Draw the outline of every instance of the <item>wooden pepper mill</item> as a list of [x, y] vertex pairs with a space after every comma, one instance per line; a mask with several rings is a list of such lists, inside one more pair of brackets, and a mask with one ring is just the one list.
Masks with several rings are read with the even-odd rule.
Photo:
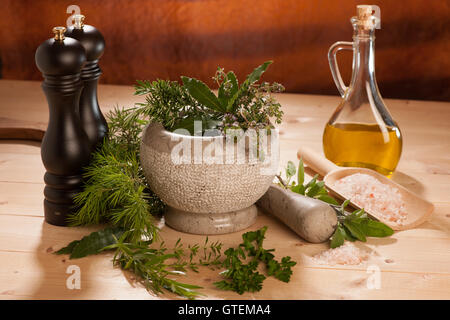
[[82, 190], [82, 168], [88, 164], [90, 157], [89, 140], [81, 125], [80, 119], [77, 113], [81, 91], [83, 85], [80, 76], [81, 70], [86, 60], [85, 50], [77, 40], [64, 36], [65, 27], [56, 27], [52, 29], [55, 34], [54, 38], [48, 39], [39, 46], [35, 55], [35, 61], [38, 68], [42, 73], [44, 78], [42, 86], [48, 102], [50, 114], [48, 127], [41, 144], [41, 157], [46, 170], [44, 177], [45, 184], [44, 193], [44, 206], [45, 220], [49, 223], [55, 225], [66, 225], [66, 218], [74, 209], [73, 197]]
[[81, 95], [79, 107], [79, 112], [83, 128], [88, 136], [90, 142], [91, 152], [101, 144], [108, 130], [107, 123], [98, 105], [97, 90], [98, 79], [102, 73], [98, 65], [98, 62], [104, 51], [105, 43], [103, 36], [97, 29], [89, 25], [84, 25], [84, 15], [78, 14], [73, 17], [74, 21], [74, 25], [68, 28], [64, 35], [78, 40], [85, 49], [87, 61], [81, 72], [81, 78], [83, 82], [83, 89]]

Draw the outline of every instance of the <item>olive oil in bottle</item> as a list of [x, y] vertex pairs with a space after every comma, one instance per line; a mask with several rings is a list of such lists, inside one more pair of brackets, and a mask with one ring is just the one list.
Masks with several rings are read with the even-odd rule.
[[[340, 93], [343, 98], [325, 127], [323, 135], [323, 148], [325, 156], [331, 161], [340, 166], [364, 167], [375, 170], [382, 174], [389, 176], [393, 173], [400, 159], [402, 148], [402, 139], [400, 130], [387, 108], [378, 89], [375, 74], [375, 29], [379, 28], [380, 23], [379, 16], [374, 14], [379, 7], [367, 5], [357, 5], [357, 16], [350, 18], [354, 30], [353, 42], [338, 42], [331, 46], [328, 57], [333, 78]], [[337, 65], [336, 54], [341, 50], [353, 51], [353, 63], [352, 78], [348, 87], [344, 84]]]
[[336, 124], [327, 124], [323, 136], [323, 143], [325, 156], [331, 161], [340, 166], [353, 167], [363, 167], [375, 170], [380, 173], [389, 176], [392, 174], [396, 167], [400, 158], [402, 149], [402, 141], [399, 129], [397, 127], [379, 126], [375, 124], [341, 123]]

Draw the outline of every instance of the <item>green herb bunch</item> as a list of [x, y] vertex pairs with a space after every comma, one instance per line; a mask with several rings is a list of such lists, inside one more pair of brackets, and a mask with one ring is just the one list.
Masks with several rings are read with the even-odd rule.
[[70, 225], [75, 226], [104, 223], [109, 222], [128, 231], [128, 241], [139, 241], [143, 238], [157, 238], [158, 230], [153, 220], [153, 215], [162, 213], [164, 206], [163, 202], [148, 188], [139, 162], [139, 137], [145, 123], [132, 109], [125, 110], [117, 108], [108, 115], [110, 131], [101, 148], [93, 154], [91, 162], [84, 172], [85, 183], [83, 191], [77, 194], [74, 199], [77, 209], [76, 213], [68, 217]]
[[263, 248], [263, 243], [267, 227], [264, 227], [256, 231], [248, 232], [242, 235], [243, 242], [236, 248], [229, 248], [224, 253], [226, 257], [222, 265], [226, 270], [221, 273], [225, 280], [214, 283], [219, 289], [235, 291], [240, 294], [247, 292], [254, 292], [262, 290], [262, 284], [266, 277], [257, 270], [260, 262], [264, 264], [266, 268], [268, 276], [272, 276], [284, 282], [289, 282], [292, 274], [292, 267], [296, 265], [296, 262], [291, 260], [291, 257], [287, 256], [282, 258], [281, 263], [274, 259], [273, 249], [268, 250]]
[[[330, 204], [338, 205], [338, 201], [329, 195], [327, 190], [324, 185], [324, 181], [318, 181], [319, 174], [317, 174], [307, 183], [305, 183], [304, 170], [304, 166], [303, 161], [301, 158], [297, 169], [295, 165], [292, 161], [288, 161], [286, 169], [285, 168], [286, 182], [281, 178], [281, 174], [277, 176], [282, 186], [289, 189], [294, 192], [302, 195], [321, 200]], [[297, 183], [291, 179], [297, 174]]]
[[366, 242], [366, 237], [386, 237], [391, 235], [395, 232], [390, 227], [381, 222], [369, 218], [365, 212], [364, 209], [356, 210], [351, 213], [344, 211], [350, 200], [345, 200], [340, 207], [336, 207], [338, 216], [338, 225], [331, 239], [330, 246], [332, 249], [343, 245], [345, 240], [353, 242], [357, 240], [364, 242]]
[[115, 250], [114, 264], [124, 270], [132, 272], [137, 276], [137, 281], [142, 283], [147, 289], [157, 294], [162, 293], [164, 289], [192, 300], [202, 294], [198, 290], [203, 287], [181, 282], [174, 278], [187, 273], [188, 269], [194, 272], [199, 272], [199, 267], [209, 267], [213, 269], [226, 268], [221, 274], [226, 279], [214, 283], [219, 289], [235, 291], [240, 294], [262, 290], [262, 284], [266, 277], [257, 270], [260, 262], [264, 264], [268, 276], [273, 276], [283, 282], [289, 282], [292, 274], [292, 267], [297, 264], [288, 256], [282, 258], [281, 263], [274, 259], [274, 249], [263, 249], [263, 242], [267, 227], [242, 234], [243, 242], [236, 248], [229, 248], [222, 254], [223, 244], [218, 241], [210, 243], [207, 236], [203, 245], [196, 244], [188, 245], [186, 249], [179, 238], [172, 249], [168, 249], [163, 241], [158, 244], [152, 240], [146, 241], [130, 242], [126, 241], [128, 231], [118, 227], [109, 227], [74, 241], [55, 253], [60, 254], [69, 254], [71, 259], [76, 259], [110, 250]]
[[[286, 178], [286, 182], [281, 178], [281, 174], [277, 176], [281, 186], [294, 192], [302, 195], [321, 200], [331, 205], [336, 211], [338, 218], [338, 224], [336, 229], [330, 240], [330, 247], [335, 248], [343, 245], [345, 240], [352, 241], [358, 240], [366, 243], [366, 237], [386, 237], [392, 235], [394, 232], [390, 227], [381, 222], [374, 220], [365, 213], [364, 209], [356, 210], [351, 213], [345, 211], [346, 206], [350, 203], [350, 200], [345, 200], [340, 206], [337, 200], [329, 195], [323, 181], [317, 181], [318, 176], [317, 174], [307, 183], [304, 182], [304, 166], [303, 161], [301, 158], [297, 169], [292, 161], [288, 162], [285, 172]], [[294, 181], [290, 182], [297, 172], [297, 183]]]
[[221, 265], [220, 261], [222, 244], [218, 242], [208, 243], [207, 237], [203, 245], [196, 244], [185, 248], [179, 239], [170, 251], [165, 245], [164, 241], [160, 241], [158, 246], [153, 240], [129, 242], [125, 239], [131, 238], [126, 234], [130, 232], [118, 227], [109, 227], [99, 231], [93, 232], [79, 240], [75, 240], [55, 253], [60, 254], [69, 254], [71, 259], [76, 259], [110, 250], [115, 250], [113, 264], [124, 270], [132, 272], [137, 276], [137, 281], [142, 283], [147, 289], [157, 294], [162, 293], [165, 289], [186, 298], [193, 299], [200, 295], [197, 290], [202, 287], [181, 282], [173, 278], [186, 273], [188, 268], [197, 273], [199, 266], [217, 267]]
[[207, 109], [207, 108], [192, 97], [186, 87], [182, 86], [177, 81], [159, 80], [154, 81], [137, 81], [135, 88], [135, 95], [145, 95], [145, 103], [136, 103], [135, 112], [143, 116], [151, 121], [161, 123], [166, 130], [173, 131], [180, 128], [184, 128], [193, 133], [194, 120], [202, 121], [205, 128], [210, 128], [215, 125], [211, 124], [211, 120], [219, 117], [219, 114]]
[[245, 130], [249, 128], [261, 128], [272, 127], [271, 118], [276, 123], [281, 123], [283, 112], [280, 105], [273, 96], [273, 92], [282, 92], [284, 89], [282, 85], [276, 83], [270, 84], [265, 82], [260, 84], [257, 83], [272, 61], [268, 61], [257, 67], [247, 77], [240, 85], [233, 71], [226, 73], [223, 68], [218, 68], [213, 78], [219, 87], [217, 95], [203, 82], [198, 79], [182, 76], [182, 86], [178, 82], [160, 80], [151, 82], [147, 81], [139, 81], [135, 87], [137, 95], [146, 95], [146, 103], [138, 103], [140, 113], [145, 114], [152, 121], [161, 123], [167, 130], [171, 131], [183, 128], [194, 134], [194, 121], [201, 121], [203, 131], [213, 129], [223, 132], [228, 128], [241, 128]]

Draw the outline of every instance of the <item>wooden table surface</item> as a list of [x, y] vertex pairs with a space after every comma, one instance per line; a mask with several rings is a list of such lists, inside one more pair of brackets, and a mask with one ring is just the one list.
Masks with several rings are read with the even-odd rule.
[[[205, 298], [226, 299], [450, 299], [450, 103], [396, 100], [387, 99], [386, 103], [404, 134], [404, 150], [394, 180], [434, 203], [435, 210], [429, 221], [415, 229], [395, 233], [391, 238], [371, 238], [357, 245], [372, 253], [368, 262], [357, 266], [329, 266], [316, 264], [310, 257], [328, 248], [328, 244], [308, 244], [272, 216], [260, 213], [250, 231], [268, 225], [266, 248], [276, 248], [276, 256], [290, 255], [297, 263], [290, 283], [286, 284], [274, 279], [267, 279], [259, 293], [241, 295], [216, 289], [212, 283], [220, 278], [217, 271], [202, 269], [199, 274], [189, 273], [184, 280], [204, 287]], [[0, 299], [139, 299], [176, 298], [174, 294], [165, 294], [158, 297], [133, 282], [133, 277], [112, 266], [112, 253], [106, 253], [77, 260], [68, 260], [67, 256], [58, 256], [51, 253], [75, 239], [79, 238], [100, 227], [67, 228], [52, 226], [43, 221], [43, 175], [45, 171], [40, 158], [40, 142], [0, 140]], [[323, 126], [340, 100], [338, 96], [322, 96], [291, 94], [280, 94], [278, 98], [285, 112], [284, 123], [281, 127], [281, 157], [283, 166], [288, 160], [296, 161], [297, 147], [304, 144], [320, 152]], [[48, 116], [46, 100], [38, 82], [0, 80], [0, 128], [23, 125], [36, 129], [45, 130]], [[115, 105], [130, 106], [137, 102], [138, 97], [133, 96], [133, 87], [102, 85], [99, 89], [99, 101], [105, 113]], [[164, 225], [160, 234], [169, 245], [180, 237], [185, 244], [203, 241], [205, 237], [180, 233]], [[79, 266], [81, 273], [81, 288], [71, 290], [66, 287], [67, 272], [70, 265]], [[210, 236], [210, 240], [221, 240], [227, 247], [240, 243], [241, 232], [226, 235]], [[369, 285], [374, 278], [373, 270], [379, 270], [380, 289]]]

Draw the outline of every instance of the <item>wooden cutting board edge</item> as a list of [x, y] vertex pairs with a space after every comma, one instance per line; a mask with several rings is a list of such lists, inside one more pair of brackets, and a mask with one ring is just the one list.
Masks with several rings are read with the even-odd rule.
[[21, 140], [42, 141], [45, 131], [47, 125], [43, 123], [30, 121], [22, 121], [8, 118], [0, 117], [0, 140]]

